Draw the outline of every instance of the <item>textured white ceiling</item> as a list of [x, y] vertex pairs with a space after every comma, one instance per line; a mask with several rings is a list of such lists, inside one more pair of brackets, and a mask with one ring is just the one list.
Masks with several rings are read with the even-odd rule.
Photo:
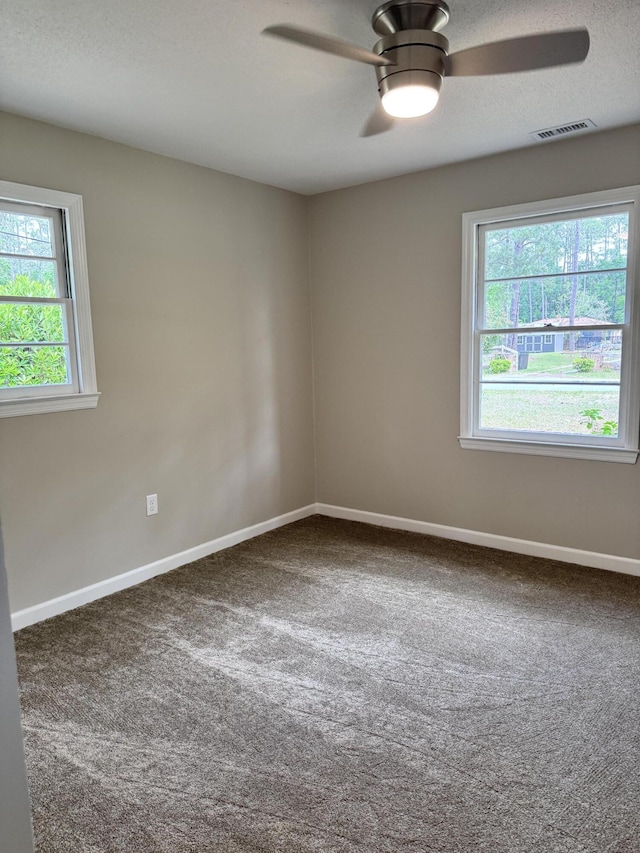
[[369, 24], [376, 0], [103, 0], [0, 0], [0, 108], [299, 192], [310, 194], [532, 144], [530, 131], [590, 117], [602, 129], [640, 121], [640, 0], [449, 0], [451, 19], [444, 31], [453, 51], [510, 36], [585, 25], [591, 33], [591, 52], [583, 65], [509, 76], [445, 79], [439, 106], [427, 117], [406, 122], [389, 133], [364, 140], [357, 135], [378, 98], [373, 68], [260, 36], [263, 27], [286, 22], [319, 30], [371, 48], [377, 38]]

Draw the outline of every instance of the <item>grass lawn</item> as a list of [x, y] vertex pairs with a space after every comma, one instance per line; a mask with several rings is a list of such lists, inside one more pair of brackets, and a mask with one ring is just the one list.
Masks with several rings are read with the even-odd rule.
[[529, 356], [527, 369], [519, 371], [517, 375], [525, 375], [533, 373], [543, 373], [549, 371], [565, 370], [572, 371], [574, 357], [572, 354], [558, 353], [531, 353]]
[[[565, 387], [527, 388], [502, 387], [498, 385], [484, 385], [481, 390], [480, 425], [482, 429], [499, 429], [553, 432], [581, 435], [591, 434], [581, 422], [584, 409], [598, 409], [604, 419], [618, 422], [619, 390], [617, 385], [607, 388], [601, 386], [582, 388], [574, 386]], [[518, 375], [522, 375], [526, 371], [520, 371]]]

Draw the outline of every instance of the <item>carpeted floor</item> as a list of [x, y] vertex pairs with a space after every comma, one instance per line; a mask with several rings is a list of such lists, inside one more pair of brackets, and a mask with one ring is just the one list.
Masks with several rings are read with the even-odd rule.
[[315, 516], [217, 554], [132, 589], [17, 633], [27, 755], [38, 853], [235, 853], [258, 850], [294, 853], [637, 853], [640, 849], [640, 579]]

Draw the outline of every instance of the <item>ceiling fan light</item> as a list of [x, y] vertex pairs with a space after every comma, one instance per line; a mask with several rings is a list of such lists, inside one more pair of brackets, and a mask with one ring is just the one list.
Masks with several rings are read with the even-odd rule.
[[434, 109], [439, 99], [439, 91], [427, 85], [407, 85], [391, 89], [382, 95], [382, 105], [385, 111], [390, 115], [397, 118], [412, 118], [425, 115]]
[[[379, 81], [379, 91], [384, 111], [391, 116], [399, 118], [412, 118], [424, 115], [432, 111], [438, 102], [440, 89], [442, 84], [442, 78], [438, 73], [422, 69], [408, 69], [386, 74]], [[380, 71], [381, 75], [388, 70], [385, 68]]]

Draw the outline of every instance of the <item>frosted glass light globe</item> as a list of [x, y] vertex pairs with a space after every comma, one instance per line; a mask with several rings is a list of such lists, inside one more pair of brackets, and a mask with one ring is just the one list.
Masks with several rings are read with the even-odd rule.
[[439, 98], [439, 92], [434, 88], [424, 85], [409, 85], [391, 89], [382, 95], [382, 106], [389, 115], [399, 118], [410, 118], [424, 115], [434, 110]]

